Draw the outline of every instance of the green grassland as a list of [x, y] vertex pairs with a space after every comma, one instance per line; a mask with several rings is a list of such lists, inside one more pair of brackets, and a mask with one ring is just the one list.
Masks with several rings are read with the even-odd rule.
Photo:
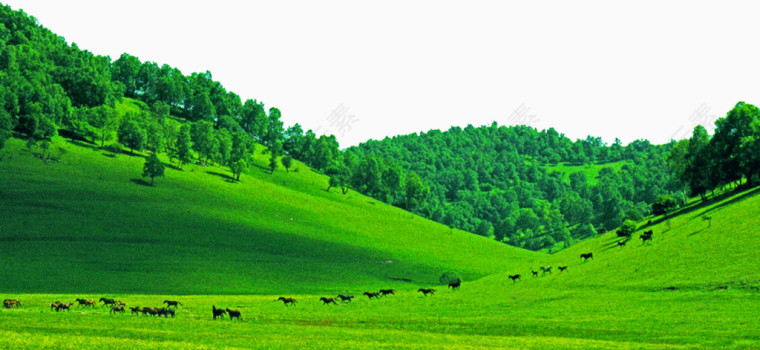
[[626, 162], [625, 160], [617, 162], [598, 164], [574, 165], [570, 165], [566, 163], [562, 163], [545, 165], [544, 167], [548, 173], [557, 172], [565, 174], [565, 179], [569, 184], [569, 175], [576, 172], [581, 171], [586, 175], [589, 185], [596, 185], [598, 181], [597, 178], [600, 170], [604, 168], [610, 168], [615, 171], [619, 171]]
[[467, 281], [491, 274], [512, 263], [537, 255], [437, 224], [350, 191], [344, 196], [339, 190], [325, 191], [328, 179], [299, 163], [287, 174], [282, 167], [271, 175], [265, 167], [269, 157], [256, 148], [256, 160], [239, 182], [232, 182], [228, 168], [187, 164], [182, 170], [167, 168], [165, 177], [156, 179], [156, 186], [146, 186], [141, 173], [145, 155], [114, 154], [87, 146], [79, 146], [58, 140], [66, 150], [61, 162], [46, 162], [32, 156], [21, 140], [11, 139], [4, 150], [7, 155], [0, 165], [0, 199], [4, 214], [0, 220], [0, 253], [5, 267], [0, 274], [4, 291], [169, 293], [182, 294], [247, 294], [327, 290], [340, 291], [379, 285], [398, 286], [436, 283], [444, 271], [458, 271]]
[[[484, 348], [657, 349], [686, 348], [760, 348], [760, 271], [757, 267], [759, 188], [724, 194], [707, 203], [696, 202], [639, 230], [654, 230], [654, 241], [643, 245], [636, 235], [621, 249], [614, 233], [600, 235], [551, 255], [520, 250], [438, 225], [354, 193], [325, 192], [327, 180], [298, 162], [297, 172], [268, 174], [263, 168], [268, 158], [258, 148], [256, 165], [236, 183], [230, 182], [228, 169], [187, 164], [182, 171], [172, 169], [151, 188], [139, 179], [144, 157], [110, 153], [67, 143], [62, 162], [45, 162], [30, 155], [21, 139], [8, 142], [0, 166], [0, 200], [4, 212], [0, 220], [0, 258], [2, 262], [0, 297], [21, 299], [22, 308], [0, 310], [0, 348], [146, 348], [179, 349], [234, 348], [314, 348], [337, 349], [415, 348], [480, 349]], [[48, 307], [54, 301], [72, 301], [76, 298], [114, 297], [132, 306], [159, 306], [165, 298], [183, 301], [175, 319], [110, 314], [105, 307], [57, 313]], [[459, 291], [436, 285], [442, 270], [460, 272], [466, 279]], [[244, 320], [211, 320], [211, 305], [241, 310]], [[321, 306], [320, 296], [333, 296], [339, 292], [357, 295], [354, 303]], [[398, 294], [370, 301], [360, 293], [381, 288], [397, 288]], [[300, 303], [293, 308], [274, 301], [280, 295], [296, 297]], [[532, 277], [530, 271], [554, 265], [554, 273]], [[425, 285], [437, 289], [436, 295], [425, 297], [415, 290]], [[593, 251], [595, 259], [584, 262], [578, 255]], [[556, 271], [559, 265], [569, 266], [566, 272]], [[515, 283], [507, 276], [522, 274]]]

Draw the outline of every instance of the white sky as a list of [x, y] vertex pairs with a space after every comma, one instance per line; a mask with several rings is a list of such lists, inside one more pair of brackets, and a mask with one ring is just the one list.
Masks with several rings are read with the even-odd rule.
[[[207, 70], [230, 91], [281, 109], [286, 126], [299, 123], [306, 129], [325, 130], [336, 135], [342, 147], [395, 135], [471, 124], [477, 126], [497, 122], [508, 126], [520, 120], [540, 129], [551, 127], [573, 139], [599, 135], [608, 143], [618, 137], [625, 143], [644, 137], [655, 143], [688, 137], [697, 119], [711, 131], [713, 120], [729, 111], [738, 100], [758, 104], [760, 73], [757, 15], [760, 3], [723, 1], [643, 2], [581, 1], [375, 1], [193, 1], [13, 0], [4, 2], [37, 18], [42, 25], [84, 49], [116, 60], [124, 51], [145, 60], [178, 67], [185, 74]], [[330, 114], [341, 105], [344, 112], [341, 125], [330, 125]]]

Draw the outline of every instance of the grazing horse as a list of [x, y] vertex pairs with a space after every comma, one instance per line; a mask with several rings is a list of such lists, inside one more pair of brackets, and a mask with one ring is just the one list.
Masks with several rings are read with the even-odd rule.
[[168, 300], [166, 300], [162, 303], [167, 304], [167, 308], [168, 307], [174, 306], [175, 308], [179, 306], [177, 305], [181, 305], [183, 304], [178, 301]]
[[431, 288], [427, 289], [425, 289], [421, 288], [417, 291], [423, 293], [424, 296], [427, 296], [429, 294], [434, 295], [435, 290]]
[[515, 274], [517, 275], [509, 275], [509, 277], [513, 282], [513, 283], [517, 282], [515, 281], [521, 279], [521, 275], [519, 274]]
[[380, 295], [383, 296], [391, 295], [395, 295], [395, 290], [393, 289], [383, 289], [379, 290]]
[[227, 313], [230, 317], [230, 320], [233, 320], [233, 318], [238, 318], [236, 319], [240, 320], [241, 312], [237, 310], [232, 310], [228, 308], [226, 308]]
[[158, 309], [158, 317], [163, 316], [167, 319], [170, 315], [173, 319], [175, 315], [175, 310], [167, 307], [168, 308], [162, 308]]
[[461, 285], [461, 280], [457, 280], [457, 281], [449, 283], [448, 286], [448, 288], [450, 288], [454, 290], [457, 290]]
[[9, 309], [12, 308], [17, 308], [22, 305], [21, 304], [19, 300], [15, 299], [5, 299], [3, 305], [4, 303], [4, 307]]
[[628, 241], [627, 238], [626, 240], [618, 241], [617, 244], [620, 248], [624, 247]]
[[61, 312], [59, 311], [64, 310], [69, 311], [71, 306], [74, 304], [72, 303], [59, 303], [56, 307], [56, 312]]
[[542, 276], [547, 272], [551, 274], [552, 272], [552, 267], [550, 266], [542, 266], [540, 268], [542, 272]]
[[214, 308], [216, 307], [212, 305], [213, 320], [214, 319], [215, 321], [217, 317], [223, 317], [226, 311], [222, 309], [220, 309]]
[[117, 302], [113, 299], [105, 298], [101, 298], [98, 300], [104, 303], [104, 306], [111, 305], [115, 305], [116, 303]]
[[531, 270], [532, 274], [533, 277], [537, 277], [538, 276], [538, 272], [536, 271]]
[[584, 262], [588, 260], [588, 259], [592, 259], [593, 261], [593, 253], [584, 253], [586, 254], [581, 254], [580, 257], [584, 259]]
[[321, 301], [323, 302], [323, 305], [326, 305], [331, 303], [335, 305], [337, 305], [336, 299], [331, 297], [329, 298], [325, 297], [321, 297], [320, 300]]
[[353, 295], [347, 295], [349, 296], [343, 295], [338, 295], [337, 297], [343, 302], [351, 302], [354, 297]]
[[57, 309], [58, 305], [62, 304], [61, 303], [60, 301], [55, 301], [55, 302], [50, 304], [51, 310], [52, 311], [53, 309]]
[[377, 292], [364, 292], [363, 295], [365, 295], [369, 298], [367, 299], [377, 298], [379, 297], [379, 293]]
[[119, 300], [115, 303], [121, 306], [126, 306], [126, 303], [122, 302], [124, 301]]
[[157, 308], [145, 307], [144, 307], [142, 311], [144, 315], [151, 314], [149, 315], [154, 316], [158, 315], [159, 311]]
[[114, 313], [114, 314], [119, 312], [123, 314], [124, 314], [125, 310], [124, 311], [124, 306], [118, 305], [120, 306], [114, 306], [111, 308], [109, 313]]
[[137, 306], [138, 307], [134, 307], [128, 308], [131, 310], [132, 314], [132, 315], [137, 314], [139, 315], [142, 311], [143, 309], [141, 307]]
[[85, 307], [95, 307], [95, 301], [93, 300], [89, 300], [85, 299], [77, 298], [76, 301], [80, 307], [84, 306]]
[[559, 271], [561, 272], [565, 271], [568, 267], [569, 266], [558, 266]]
[[643, 233], [643, 234], [638, 237], [642, 239], [642, 244], [647, 243], [645, 242], [650, 241], [652, 240], [653, 230], [650, 230]]
[[289, 306], [289, 304], [295, 305], [297, 303], [295, 299], [294, 298], [290, 298], [280, 297], [274, 301], [281, 301], [283, 302], [285, 306]]

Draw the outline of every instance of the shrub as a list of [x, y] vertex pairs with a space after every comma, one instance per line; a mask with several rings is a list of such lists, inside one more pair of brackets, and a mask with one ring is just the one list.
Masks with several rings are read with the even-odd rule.
[[631, 220], [626, 220], [621, 226], [619, 230], [617, 231], [617, 235], [620, 237], [630, 237], [636, 230], [637, 225], [635, 221]]
[[458, 281], [462, 281], [460, 275], [456, 272], [450, 271], [446, 271], [448, 272], [445, 272], [440, 276], [439, 281], [442, 284], [448, 284], [453, 283]]
[[676, 199], [669, 195], [660, 195], [657, 199], [652, 205], [652, 210], [654, 215], [663, 215], [671, 210], [676, 207], [677, 203]]

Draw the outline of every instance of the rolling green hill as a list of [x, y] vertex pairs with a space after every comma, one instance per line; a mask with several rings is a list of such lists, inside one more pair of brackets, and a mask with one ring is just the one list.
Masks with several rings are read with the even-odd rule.
[[165, 178], [158, 178], [154, 187], [146, 186], [141, 174], [145, 155], [113, 154], [82, 144], [72, 144], [59, 138], [56, 142], [66, 150], [61, 162], [47, 162], [33, 156], [21, 140], [11, 138], [3, 151], [5, 156], [0, 165], [0, 207], [4, 208], [0, 223], [0, 258], [5, 267], [0, 274], [4, 290], [18, 292], [105, 292], [203, 294], [298, 292], [438, 283], [439, 276], [446, 271], [459, 272], [466, 281], [494, 273], [536, 255], [419, 218], [356, 193], [326, 192], [327, 179], [299, 163], [288, 174], [281, 167], [272, 176], [265, 168], [268, 158], [258, 146], [255, 163], [239, 182], [232, 182], [228, 168], [190, 164], [179, 170], [168, 166]]

